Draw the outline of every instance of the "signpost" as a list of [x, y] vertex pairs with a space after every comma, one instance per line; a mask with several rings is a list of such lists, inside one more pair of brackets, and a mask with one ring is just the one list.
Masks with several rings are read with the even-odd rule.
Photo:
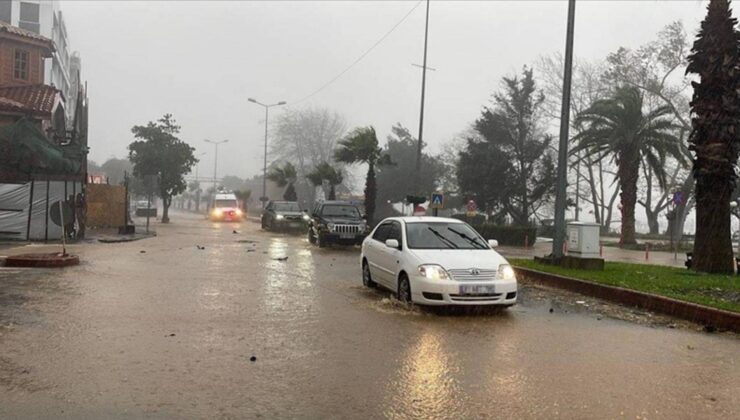
[[471, 218], [475, 216], [477, 212], [478, 207], [474, 200], [470, 199], [466, 205], [466, 217]]
[[54, 223], [62, 228], [62, 244], [63, 248], [62, 256], [66, 256], [66, 234], [67, 236], [66, 226], [74, 222], [74, 211], [69, 203], [63, 200], [59, 200], [50, 206], [50, 217], [53, 223]]
[[430, 203], [430, 208], [433, 209], [433, 214], [435, 217], [438, 216], [438, 209], [444, 208], [444, 194], [440, 192], [435, 192], [437, 193], [432, 193]]

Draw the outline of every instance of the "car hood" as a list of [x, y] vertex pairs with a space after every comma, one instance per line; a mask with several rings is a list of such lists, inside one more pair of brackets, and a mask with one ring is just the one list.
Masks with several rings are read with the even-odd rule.
[[285, 211], [276, 211], [275, 214], [278, 215], [287, 216], [285, 217], [301, 216], [305, 213], [301, 212], [297, 212]]
[[419, 264], [437, 264], [448, 270], [453, 269], [467, 269], [471, 268], [486, 269], [497, 269], [500, 264], [507, 264], [506, 259], [493, 250], [429, 250], [411, 249], [410, 251], [417, 259]]
[[359, 224], [363, 223], [363, 219], [355, 219], [343, 217], [322, 217], [323, 220], [328, 223], [341, 224]]

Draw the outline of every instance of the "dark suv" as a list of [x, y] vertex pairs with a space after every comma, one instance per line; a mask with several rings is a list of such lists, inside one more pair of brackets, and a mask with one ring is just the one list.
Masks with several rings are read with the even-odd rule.
[[317, 204], [312, 211], [310, 220], [308, 222], [308, 239], [310, 243], [316, 244], [320, 247], [325, 247], [327, 244], [334, 243], [345, 245], [354, 245], [361, 244], [367, 233], [367, 225], [359, 209], [354, 205], [346, 202], [336, 201], [325, 201]]
[[309, 216], [301, 211], [300, 207], [297, 202], [285, 201], [270, 201], [263, 212], [261, 219], [261, 225], [263, 229], [277, 230], [282, 229], [303, 229]]

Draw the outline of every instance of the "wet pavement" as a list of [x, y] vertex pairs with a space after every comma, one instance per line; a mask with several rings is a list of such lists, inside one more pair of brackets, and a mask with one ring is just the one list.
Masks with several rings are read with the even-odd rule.
[[[192, 214], [174, 213], [171, 225], [157, 225], [158, 237], [123, 244], [88, 243], [69, 247], [83, 259], [82, 265], [57, 271], [0, 268], [0, 418], [570, 418], [740, 418], [740, 339], [735, 335], [698, 333], [697, 326], [534, 285], [522, 285], [520, 304], [506, 311], [434, 311], [405, 307], [386, 293], [362, 288], [356, 248], [317, 249], [300, 236], [260, 232], [257, 223], [214, 224]], [[3, 254], [47, 250], [41, 245], [3, 250]]]

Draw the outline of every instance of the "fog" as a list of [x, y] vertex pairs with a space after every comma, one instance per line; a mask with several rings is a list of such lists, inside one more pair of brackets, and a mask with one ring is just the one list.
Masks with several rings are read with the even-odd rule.
[[[384, 2], [215, 2], [148, 2], [67, 1], [62, 4], [72, 45], [82, 54], [84, 77], [89, 83], [91, 159], [101, 162], [112, 156], [123, 157], [132, 138], [130, 128], [171, 112], [182, 126], [182, 138], [198, 149], [197, 153], [207, 152], [200, 165], [200, 173], [211, 174], [213, 169], [213, 148], [202, 139], [231, 140], [219, 152], [219, 175], [250, 176], [261, 172], [264, 109], [246, 101], [249, 96], [270, 103], [283, 100], [293, 107], [313, 106], [329, 108], [344, 115], [350, 128], [357, 125], [374, 125], [382, 142], [394, 122], [401, 122], [416, 135], [418, 128], [421, 70], [411, 65], [422, 61], [424, 18], [423, 2], [389, 36], [356, 65], [322, 91], [301, 101], [349, 66], [418, 4], [414, 1]], [[430, 12], [428, 65], [437, 70], [428, 73], [425, 125], [425, 139], [434, 151], [470, 125], [499, 84], [502, 76], [514, 74], [543, 55], [564, 50], [567, 1], [526, 1], [456, 2], [432, 1]], [[654, 38], [658, 30], [673, 20], [681, 20], [692, 35], [705, 12], [705, 1], [577, 1], [575, 55], [579, 58], [601, 58], [620, 46], [635, 47]]]

